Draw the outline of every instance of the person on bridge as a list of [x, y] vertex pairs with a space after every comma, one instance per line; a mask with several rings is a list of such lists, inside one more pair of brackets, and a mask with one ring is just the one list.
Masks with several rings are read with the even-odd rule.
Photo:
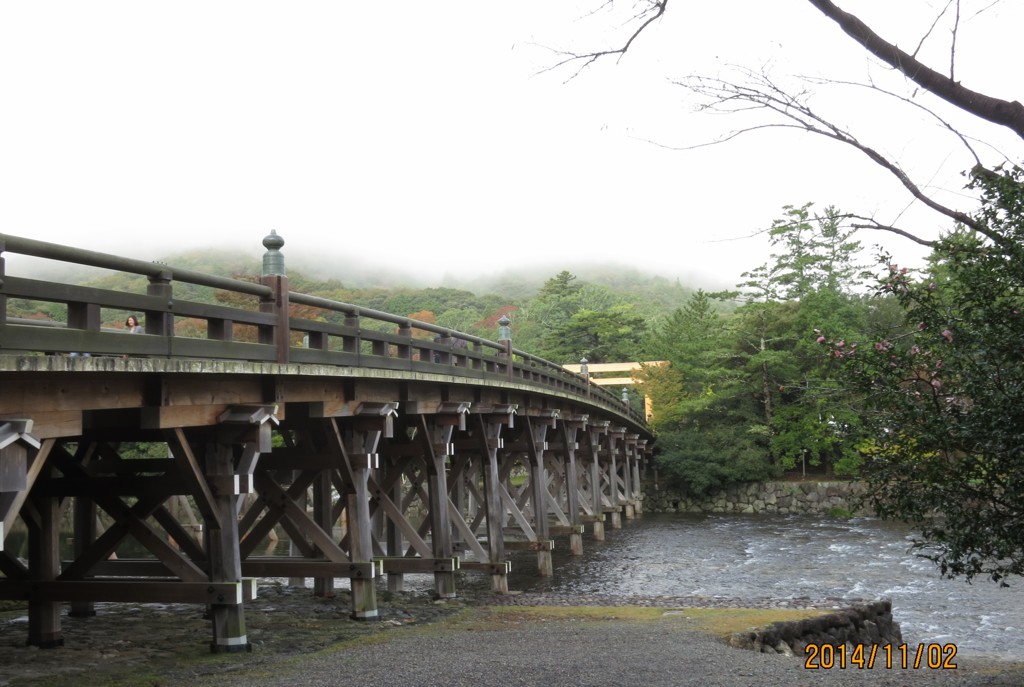
[[143, 333], [143, 329], [135, 315], [129, 315], [126, 320], [125, 325], [129, 332], [134, 334]]

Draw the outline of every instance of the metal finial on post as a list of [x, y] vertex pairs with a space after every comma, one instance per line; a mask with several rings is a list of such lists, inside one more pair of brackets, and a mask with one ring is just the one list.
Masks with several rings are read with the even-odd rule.
[[264, 344], [273, 344], [276, 349], [276, 363], [286, 364], [289, 360], [290, 337], [288, 279], [285, 271], [284, 256], [279, 250], [285, 244], [284, 239], [278, 235], [274, 229], [261, 241], [267, 250], [263, 257], [261, 283], [271, 288], [271, 295], [261, 299], [260, 308], [261, 312], [276, 314], [274, 325], [260, 325], [259, 330], [259, 343]]
[[504, 350], [498, 353], [507, 359], [505, 366], [510, 380], [514, 378], [514, 368], [512, 352], [512, 346], [510, 324], [512, 320], [504, 313], [498, 321], [498, 343], [504, 346]]
[[511, 321], [507, 315], [502, 315], [498, 322], [498, 342], [511, 341], [511, 334], [510, 325]]
[[284, 255], [280, 251], [284, 244], [284, 239], [278, 235], [275, 230], [271, 230], [270, 234], [265, 237], [262, 242], [267, 251], [263, 256], [262, 273], [262, 277], [277, 276], [286, 276], [284, 260]]

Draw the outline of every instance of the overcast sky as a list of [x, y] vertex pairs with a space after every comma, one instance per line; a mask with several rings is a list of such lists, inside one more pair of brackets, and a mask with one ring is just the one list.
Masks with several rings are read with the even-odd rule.
[[[599, 9], [602, 1], [432, 2], [4, 2], [0, 10], [0, 232], [148, 259], [207, 246], [236, 245], [258, 254], [262, 237], [274, 228], [283, 236], [290, 265], [309, 258], [353, 260], [365, 268], [443, 275], [475, 275], [532, 266], [557, 268], [583, 260], [631, 264], [707, 286], [727, 286], [768, 257], [764, 238], [747, 238], [781, 215], [782, 205], [812, 202], [878, 216], [933, 238], [945, 225], [938, 217], [914, 211], [901, 188], [860, 155], [804, 134], [769, 129], [698, 150], [679, 150], [729, 133], [740, 121], [694, 111], [694, 98], [671, 81], [692, 74], [724, 75], [731, 64], [767, 70], [780, 81], [797, 74], [882, 83], [906, 91], [902, 78], [879, 66], [804, 0], [705, 3], [676, 1], [621, 60], [606, 59], [577, 74], [573, 66], [544, 72], [561, 58], [552, 50], [598, 50], [622, 40], [624, 16]], [[902, 161], [933, 193], [957, 193], [970, 160], [933, 121], [891, 118], [892, 104], [871, 97], [862, 89], [816, 89], [814, 103], [867, 142]], [[1023, 97], [1016, 35], [1024, 20], [1019, 2], [965, 1], [957, 47], [957, 78], [968, 86], [1011, 100]], [[943, 2], [846, 0], [844, 5], [911, 50], [927, 32]], [[938, 25], [920, 53], [941, 68], [949, 64], [949, 22]], [[1021, 161], [1019, 140], [961, 118], [955, 122]], [[899, 257], [920, 255], [908, 243], [888, 241]]]

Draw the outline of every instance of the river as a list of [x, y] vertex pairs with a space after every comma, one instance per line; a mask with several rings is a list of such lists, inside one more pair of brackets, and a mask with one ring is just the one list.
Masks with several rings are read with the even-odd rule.
[[536, 578], [531, 554], [514, 554], [510, 588], [563, 594], [642, 595], [690, 595], [753, 598], [837, 598], [846, 601], [891, 598], [895, 617], [908, 643], [928, 642], [955, 643], [960, 654], [1024, 660], [1024, 601], [1019, 590], [1024, 580], [1010, 580], [1011, 588], [1002, 588], [985, 578], [968, 585], [962, 580], [941, 579], [933, 563], [909, 553], [911, 530], [905, 526], [869, 518], [836, 519], [801, 516], [766, 516], [645, 514], [618, 530], [608, 529], [606, 542], [596, 542], [585, 536], [584, 556], [576, 558], [556, 549], [554, 577]]

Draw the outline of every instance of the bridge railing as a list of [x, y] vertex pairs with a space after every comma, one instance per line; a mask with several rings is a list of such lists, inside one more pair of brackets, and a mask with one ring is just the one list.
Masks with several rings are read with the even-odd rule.
[[[450, 375], [452, 383], [491, 380], [544, 388], [579, 397], [644, 425], [643, 417], [603, 388], [591, 385], [586, 377], [564, 370], [561, 366], [512, 347], [509, 341], [494, 341], [420, 321], [354, 305], [288, 290], [286, 275], [263, 276], [260, 283], [216, 276], [170, 266], [9, 235], [0, 233], [0, 353], [193, 358], [357, 367]], [[69, 267], [88, 266], [141, 277], [138, 294], [112, 288], [88, 287], [7, 274], [3, 253], [18, 254], [51, 260]], [[8, 317], [9, 303], [16, 299], [57, 306], [64, 318], [33, 319]], [[145, 334], [132, 336], [126, 329], [103, 327], [114, 312], [119, 320], [133, 313], [143, 319]], [[188, 300], [203, 289], [212, 291], [221, 305]]]

